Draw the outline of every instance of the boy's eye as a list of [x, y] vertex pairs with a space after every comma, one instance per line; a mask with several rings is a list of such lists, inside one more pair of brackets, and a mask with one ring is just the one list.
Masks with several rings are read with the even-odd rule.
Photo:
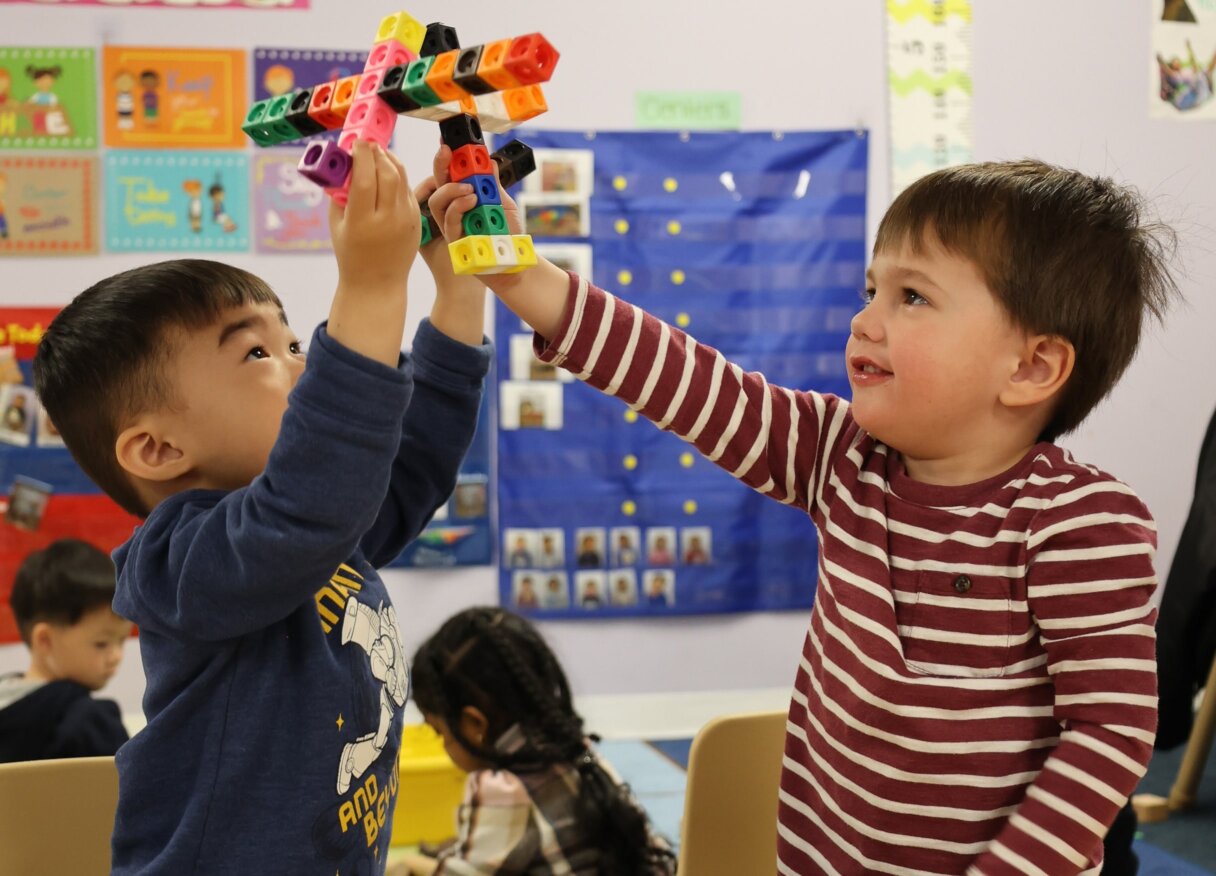
[[254, 346], [247, 354], [246, 359], [261, 359], [266, 358], [268, 354], [262, 346]]
[[858, 293], [863, 306], [868, 305], [873, 299], [877, 291], [873, 288], [865, 288]]
[[299, 355], [303, 353], [302, 346], [301, 342], [297, 341], [293, 341], [290, 345], [289, 349], [292, 354]]
[[902, 290], [907, 304], [914, 305], [928, 304], [926, 299], [913, 289], [906, 288]]

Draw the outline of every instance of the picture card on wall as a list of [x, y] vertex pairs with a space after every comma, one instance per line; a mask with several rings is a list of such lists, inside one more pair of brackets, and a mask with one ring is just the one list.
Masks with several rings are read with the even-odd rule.
[[247, 106], [245, 53], [241, 50], [110, 46], [103, 48], [103, 114], [106, 145], [111, 147], [242, 148], [249, 142], [241, 127]]
[[248, 159], [245, 153], [149, 150], [109, 152], [106, 157], [105, 200], [107, 250], [119, 252], [140, 251], [228, 251], [249, 249], [249, 180]]
[[270, 253], [332, 251], [327, 217], [328, 206], [322, 188], [298, 173], [298, 156], [278, 150], [255, 153], [254, 176], [253, 213], [255, 249], [259, 252]]
[[52, 157], [9, 155], [0, 157], [0, 255], [33, 255], [44, 256], [93, 254], [98, 250], [95, 211], [97, 183], [97, 159], [93, 157]]
[[98, 146], [97, 131], [97, 88], [94, 49], [87, 48], [0, 47], [0, 149], [94, 149]]

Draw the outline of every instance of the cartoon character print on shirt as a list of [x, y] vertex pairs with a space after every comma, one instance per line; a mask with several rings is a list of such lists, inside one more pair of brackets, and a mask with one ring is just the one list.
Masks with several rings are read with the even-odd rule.
[[353, 779], [359, 778], [378, 757], [384, 748], [396, 709], [403, 708], [409, 693], [409, 675], [407, 661], [402, 649], [397, 621], [393, 608], [382, 603], [374, 609], [360, 602], [352, 595], [347, 601], [341, 632], [341, 641], [344, 646], [354, 644], [367, 653], [373, 677], [381, 682], [379, 721], [376, 729], [361, 736], [344, 746], [338, 767], [337, 790], [339, 795], [345, 794]]

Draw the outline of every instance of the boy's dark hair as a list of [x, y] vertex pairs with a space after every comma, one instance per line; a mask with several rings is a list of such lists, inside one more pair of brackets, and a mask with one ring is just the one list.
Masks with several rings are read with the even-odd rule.
[[29, 554], [18, 569], [10, 597], [10, 603], [23, 641], [29, 646], [32, 627], [40, 621], [71, 625], [77, 623], [84, 614], [98, 607], [111, 605], [115, 591], [115, 566], [108, 555], [88, 543], [75, 539], [66, 538], [55, 541], [42, 550]]
[[1030, 333], [1054, 335], [1069, 340], [1077, 351], [1073, 372], [1061, 391], [1040, 440], [1051, 441], [1075, 429], [1116, 384], [1136, 352], [1146, 311], [1160, 320], [1177, 289], [1166, 267], [1176, 242], [1169, 227], [1144, 221], [1142, 200], [1135, 191], [1112, 182], [1030, 159], [966, 165], [939, 170], [917, 180], [896, 198], [880, 223], [874, 252], [895, 250], [906, 243], [919, 255], [936, 239], [949, 252], [972, 260], [1013, 323]]
[[[596, 872], [608, 876], [641, 876], [653, 872], [668, 872], [672, 853], [651, 837], [645, 813], [633, 800], [626, 786], [618, 785], [591, 754], [579, 715], [574, 710], [567, 680], [557, 660], [537, 630], [522, 617], [497, 607], [475, 607], [456, 614], [419, 648], [412, 663], [413, 696], [420, 711], [443, 718], [456, 741], [475, 756], [497, 767], [519, 773], [542, 770], [553, 764], [577, 765], [580, 781], [576, 817], [587, 833], [588, 844], [600, 852]], [[460, 716], [465, 706], [476, 706], [489, 720], [486, 746], [475, 745], [460, 733]], [[518, 751], [508, 752], [494, 748], [494, 741], [515, 724], [523, 732], [524, 744]]]
[[259, 278], [243, 270], [214, 261], [181, 258], [137, 268], [109, 277], [81, 293], [54, 318], [36, 349], [33, 370], [36, 392], [70, 451], [85, 473], [126, 511], [142, 517], [149, 513], [117, 459], [114, 445], [122, 428], [135, 414], [176, 402], [165, 366], [172, 353], [173, 329], [193, 331], [214, 324], [227, 310], [248, 304], [281, 304], [271, 289]]

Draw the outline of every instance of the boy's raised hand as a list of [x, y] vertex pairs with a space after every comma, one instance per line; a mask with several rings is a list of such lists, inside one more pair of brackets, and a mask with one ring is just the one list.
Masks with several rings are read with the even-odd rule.
[[420, 213], [404, 169], [397, 157], [376, 144], [358, 140], [354, 145], [350, 192], [345, 207], [331, 200], [329, 219], [339, 278], [329, 317], [328, 335], [344, 346], [387, 365], [397, 366], [404, 327], [407, 279], [420, 242]]
[[[543, 258], [538, 258], [537, 266], [515, 274], [479, 274], [470, 276], [491, 289], [509, 308], [546, 338], [554, 337], [564, 317], [569, 281], [566, 273]], [[434, 176], [420, 185], [416, 194], [420, 201], [425, 198], [445, 241], [454, 241], [463, 236], [462, 216], [477, 206], [477, 197], [471, 184], [451, 182], [448, 171], [451, 159], [451, 149], [442, 144], [434, 160]], [[435, 277], [437, 287], [445, 283], [464, 283], [469, 277], [457, 277], [453, 272], [446, 242], [442, 247], [432, 243], [423, 249], [423, 256]], [[509, 231], [513, 234], [524, 233], [524, 224], [518, 207], [499, 182], [499, 191]], [[494, 175], [499, 178], [498, 165], [494, 163]]]
[[351, 184], [346, 207], [331, 199], [329, 217], [332, 238], [339, 269], [340, 283], [351, 288], [403, 288], [418, 247], [421, 226], [418, 204], [411, 190], [405, 170], [397, 157], [377, 144], [360, 140], [354, 144]]

